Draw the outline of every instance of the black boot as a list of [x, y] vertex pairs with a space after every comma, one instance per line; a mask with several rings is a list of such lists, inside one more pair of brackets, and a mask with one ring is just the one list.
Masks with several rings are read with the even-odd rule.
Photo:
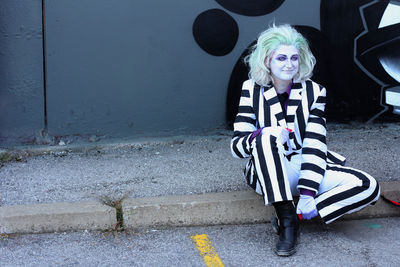
[[[279, 202], [273, 203], [279, 220], [277, 229], [279, 235], [279, 239], [276, 245], [275, 253], [280, 256], [289, 256], [295, 253], [296, 251], [295, 245], [299, 234], [299, 222], [295, 210], [293, 203], [290, 201], [285, 201], [283, 202]], [[272, 226], [276, 227], [276, 223]]]

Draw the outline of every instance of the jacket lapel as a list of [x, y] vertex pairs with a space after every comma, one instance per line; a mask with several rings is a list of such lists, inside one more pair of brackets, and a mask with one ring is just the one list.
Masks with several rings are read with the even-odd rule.
[[291, 143], [291, 147], [296, 150], [301, 148], [302, 142], [300, 131], [299, 123], [304, 124], [303, 120], [304, 120], [302, 112], [302, 108], [300, 108], [302, 101], [302, 96], [304, 93], [305, 88], [302, 83], [295, 82], [292, 86], [287, 109], [287, 124], [288, 128], [292, 130], [289, 136]]
[[278, 125], [284, 128], [287, 128], [286, 120], [285, 119], [276, 91], [274, 87], [273, 86], [271, 87], [264, 87], [264, 97], [268, 104], [270, 108], [271, 125]]
[[301, 83], [293, 83], [289, 98], [287, 109], [287, 124], [290, 129], [294, 130], [295, 115], [298, 108], [301, 102], [302, 93], [303, 87]]

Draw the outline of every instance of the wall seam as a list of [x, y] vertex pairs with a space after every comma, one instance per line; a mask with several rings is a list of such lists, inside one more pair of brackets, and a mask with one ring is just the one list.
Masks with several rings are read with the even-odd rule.
[[44, 130], [47, 134], [48, 128], [47, 107], [47, 78], [46, 53], [46, 37], [45, 16], [45, 0], [42, 0], [42, 47], [43, 67], [43, 87], [44, 107]]

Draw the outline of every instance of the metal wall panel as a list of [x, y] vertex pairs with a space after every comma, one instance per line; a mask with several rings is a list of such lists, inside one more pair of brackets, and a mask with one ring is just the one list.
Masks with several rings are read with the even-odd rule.
[[42, 39], [41, 4], [41, 0], [1, 0], [0, 3], [0, 144], [4, 144], [11, 141], [24, 142], [28, 142], [32, 141], [32, 137], [40, 131], [44, 126], [43, 75]]
[[[287, 5], [298, 6], [295, 0], [285, 1], [281, 8], [271, 14], [258, 17], [247, 17], [229, 12], [212, 0], [198, 1], [174, 0], [169, 1], [153, 0], [66, 0], [50, 1], [46, 0], [46, 9], [47, 66], [48, 120], [49, 133], [55, 135], [82, 134], [92, 134], [116, 136], [159, 135], [169, 133], [198, 132], [223, 125], [225, 121], [225, 106], [228, 82], [235, 62], [246, 47], [271, 21], [304, 24], [319, 28], [319, 1], [307, 1], [308, 11], [303, 13], [293, 8], [288, 9]], [[196, 43], [192, 34], [193, 21], [202, 12], [212, 8], [222, 8], [237, 21], [240, 30], [238, 43], [230, 54], [222, 57], [211, 56], [202, 50]]]

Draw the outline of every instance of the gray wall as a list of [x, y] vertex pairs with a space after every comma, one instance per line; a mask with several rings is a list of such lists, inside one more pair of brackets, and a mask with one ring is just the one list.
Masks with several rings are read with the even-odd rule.
[[[93, 134], [120, 137], [147, 135], [161, 135], [178, 132], [186, 133], [224, 126], [227, 87], [232, 69], [239, 56], [252, 40], [274, 20], [278, 23], [284, 22], [320, 28], [319, 1], [308, 0], [304, 1], [286, 0], [279, 9], [268, 15], [257, 17], [246, 17], [227, 11], [212, 0], [195, 1], [179, 0], [164, 1], [146, 0], [64, 0], [52, 1], [46, 0], [46, 45], [48, 130], [51, 135]], [[0, 118], [1, 136], [17, 135], [26, 136], [43, 127], [43, 83], [41, 77], [40, 0], [29, 1], [1, 0], [6, 9], [1, 8], [1, 76], [8, 79], [0, 81], [1, 111], [12, 110]], [[232, 53], [222, 57], [211, 56], [201, 49], [194, 40], [192, 33], [192, 23], [200, 13], [212, 8], [222, 8], [235, 19], [239, 26], [239, 39]], [[20, 32], [20, 25], [25, 25], [25, 32]], [[27, 32], [33, 32], [29, 38]]]
[[39, 132], [44, 126], [43, 68], [42, 45], [41, 0], [1, 0], [0, 3], [0, 142], [6, 139], [15, 139], [21, 142], [25, 141]]
[[[56, 135], [81, 133], [86, 134], [94, 133], [126, 136], [141, 134], [150, 131], [168, 131], [202, 129], [216, 127], [224, 124], [225, 105], [228, 81], [235, 61], [251, 41], [272, 20], [274, 16], [248, 17], [232, 14], [240, 26], [240, 37], [235, 49], [225, 57], [210, 56], [198, 47], [192, 35], [192, 24], [197, 15], [210, 8], [222, 8], [213, 0], [198, 1], [176, 0], [171, 1], [121, 0], [115, 2], [106, 0], [60, 0], [46, 2], [48, 85], [48, 96], [49, 132]], [[297, 1], [293, 0], [285, 2], [281, 8], [274, 13], [277, 21], [311, 25], [319, 28], [319, 4], [311, 4], [318, 1], [304, 1], [301, 6]], [[291, 7], [290, 11], [284, 6], [295, 5], [300, 9], [306, 2], [312, 7], [306, 12], [292, 12], [299, 9]]]

